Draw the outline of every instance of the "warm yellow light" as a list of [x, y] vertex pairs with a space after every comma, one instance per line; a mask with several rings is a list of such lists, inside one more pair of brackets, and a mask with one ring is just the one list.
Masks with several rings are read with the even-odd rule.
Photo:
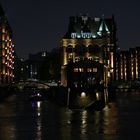
[[99, 100], [101, 99], [101, 93], [100, 92], [96, 92], [96, 99]]
[[78, 72], [78, 68], [74, 68], [74, 72]]
[[2, 28], [2, 33], [5, 33], [5, 27]]
[[84, 92], [81, 93], [81, 98], [85, 98], [86, 97], [86, 93]]
[[83, 72], [83, 68], [79, 68], [79, 72]]
[[2, 37], [2, 41], [6, 40], [5, 39], [5, 35], [3, 33]]
[[110, 77], [110, 72], [108, 70], [108, 77]]
[[113, 57], [113, 53], [111, 53], [111, 67], [112, 69], [114, 65], [113, 60], [114, 62]]

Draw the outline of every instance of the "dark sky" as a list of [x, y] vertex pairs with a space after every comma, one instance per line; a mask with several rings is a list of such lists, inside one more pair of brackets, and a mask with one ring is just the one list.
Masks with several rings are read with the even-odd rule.
[[68, 24], [69, 16], [76, 16], [82, 14], [87, 14], [92, 17], [101, 17], [104, 13], [105, 17], [110, 17], [114, 14], [117, 25], [118, 31], [117, 29], [118, 43], [119, 47], [123, 49], [127, 49], [131, 47], [140, 46], [140, 36], [139, 38], [140, 30], [140, 4], [139, 0], [135, 1], [135, 0], [131, 1], [131, 0], [127, 1], [119, 0], [114, 1], [112, 0], [58, 0], [0, 0], [0, 2], [7, 16], [11, 26], [14, 34], [14, 38], [15, 46], [17, 54], [21, 57], [27, 57], [29, 53], [35, 53], [46, 50], [50, 51], [52, 48], [59, 47], [59, 42], [67, 30]]

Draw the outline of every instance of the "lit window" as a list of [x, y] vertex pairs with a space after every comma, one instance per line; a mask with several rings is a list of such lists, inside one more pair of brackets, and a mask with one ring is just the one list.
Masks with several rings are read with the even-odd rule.
[[2, 55], [4, 56], [5, 55], [5, 51], [2, 51]]
[[81, 59], [78, 57], [76, 57], [75, 60], [77, 62]]
[[3, 26], [2, 31], [2, 33], [5, 33], [5, 28]]
[[5, 63], [5, 59], [3, 57], [2, 61], [3, 65]]
[[93, 72], [97, 72], [97, 68], [93, 68]]
[[88, 68], [87, 71], [88, 72], [92, 72], [92, 68]]
[[46, 52], [43, 52], [42, 55], [42, 57], [45, 57], [46, 56]]
[[2, 41], [6, 40], [5, 39], [5, 35], [3, 33], [2, 37]]
[[79, 68], [79, 72], [83, 72], [84, 71], [83, 68]]
[[74, 72], [78, 72], [78, 68], [74, 68]]
[[68, 55], [68, 59], [72, 59], [73, 57], [73, 53], [69, 53]]
[[93, 58], [92, 57], [88, 57], [89, 60], [93, 60]]

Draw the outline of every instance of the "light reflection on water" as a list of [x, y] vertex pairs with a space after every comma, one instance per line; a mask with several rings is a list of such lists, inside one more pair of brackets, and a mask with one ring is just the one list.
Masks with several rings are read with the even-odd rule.
[[105, 108], [101, 111], [85, 110], [70, 110], [63, 107], [58, 106], [51, 102], [46, 100], [45, 101], [33, 102], [29, 101], [28, 95], [24, 96], [21, 94], [13, 97], [13, 96], [8, 99], [3, 103], [0, 103], [0, 140], [24, 140], [28, 139], [33, 140], [47, 140], [51, 139], [58, 140], [58, 139], [63, 140], [88, 140], [92, 139], [111, 140], [126, 139], [133, 138], [130, 136], [139, 135], [140, 133], [139, 127], [140, 123], [139, 118], [140, 118], [140, 114], [139, 110], [140, 106], [140, 93], [126, 93], [122, 94], [118, 93], [117, 96], [116, 101], [106, 104]]
[[78, 110], [67, 110], [66, 112], [67, 118], [64, 114], [64, 112], [63, 112], [61, 117], [64, 122], [63, 121], [63, 125], [65, 121], [63, 120], [67, 120], [67, 125], [66, 123], [65, 128], [63, 127], [61, 127], [61, 131], [63, 132], [63, 136], [62, 134], [63, 139], [67, 138], [68, 140], [72, 140], [77, 138], [84, 139], [89, 139], [92, 137], [98, 138], [96, 137], [99, 135], [108, 135], [107, 137], [111, 135], [111, 136], [114, 135], [114, 138], [117, 137], [118, 125], [118, 118], [117, 109], [114, 103], [113, 103], [109, 105], [111, 106], [107, 106], [101, 111], [96, 111]]
[[37, 119], [37, 133], [36, 131], [37, 135], [37, 140], [41, 140], [42, 132], [41, 134], [42, 129], [42, 125], [40, 117], [38, 118]]
[[81, 112], [81, 134], [85, 134], [87, 130], [87, 111], [85, 110]]
[[42, 124], [43, 126], [41, 119], [41, 108], [42, 110], [41, 106], [42, 102], [40, 101], [38, 101], [36, 102], [37, 106], [36, 110], [37, 112], [37, 121], [36, 119], [37, 122], [36, 127], [37, 125], [37, 129], [36, 132], [37, 130], [36, 134], [37, 132], [37, 136], [36, 140], [41, 140], [41, 138], [42, 132], [41, 134], [42, 128]]

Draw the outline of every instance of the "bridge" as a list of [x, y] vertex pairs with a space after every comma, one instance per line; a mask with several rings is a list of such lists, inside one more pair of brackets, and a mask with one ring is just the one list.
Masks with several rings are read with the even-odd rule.
[[28, 80], [26, 81], [21, 81], [17, 83], [14, 83], [13, 86], [17, 87], [19, 89], [29, 89], [33, 88], [42, 89], [48, 89], [52, 86], [48, 83], [43, 81], [44, 82], [40, 81], [33, 81], [29, 80], [31, 81]]
[[140, 90], [140, 81], [136, 80], [134, 81], [125, 81], [127, 82], [122, 81], [118, 81], [112, 82], [111, 88], [112, 87], [118, 91], [127, 91], [136, 90]]

